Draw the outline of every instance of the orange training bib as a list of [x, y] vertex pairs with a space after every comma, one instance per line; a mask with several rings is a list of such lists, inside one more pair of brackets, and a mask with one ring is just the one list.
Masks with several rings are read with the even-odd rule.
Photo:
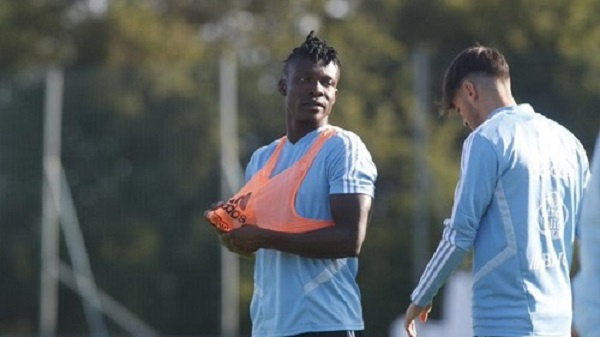
[[305, 218], [297, 214], [295, 207], [295, 199], [297, 192], [313, 161], [325, 142], [335, 134], [335, 130], [329, 128], [319, 134], [318, 138], [303, 157], [287, 169], [273, 177], [269, 178], [276, 164], [287, 138], [283, 137], [264, 167], [255, 174], [242, 189], [225, 203], [207, 214], [207, 218], [214, 227], [223, 231], [228, 231], [246, 224], [256, 225], [262, 228], [292, 233], [299, 233], [335, 225], [332, 220], [320, 220]]

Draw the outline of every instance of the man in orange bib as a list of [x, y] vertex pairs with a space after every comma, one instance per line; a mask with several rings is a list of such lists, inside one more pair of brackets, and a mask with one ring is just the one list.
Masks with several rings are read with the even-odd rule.
[[338, 337], [361, 336], [364, 329], [359, 288], [356, 282], [359, 254], [365, 237], [374, 195], [377, 172], [369, 152], [359, 137], [351, 132], [329, 124], [329, 117], [337, 97], [341, 66], [337, 51], [311, 32], [304, 43], [293, 50], [286, 60], [278, 87], [285, 101], [287, 124], [287, 135], [255, 151], [246, 168], [246, 184], [242, 190], [227, 201], [205, 212], [206, 219], [216, 228], [224, 245], [231, 251], [243, 255], [255, 254], [254, 291], [251, 305], [252, 337], [284, 337], [307, 336]]

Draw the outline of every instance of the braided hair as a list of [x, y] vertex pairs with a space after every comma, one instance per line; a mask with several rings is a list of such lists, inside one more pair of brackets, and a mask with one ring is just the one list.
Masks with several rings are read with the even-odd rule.
[[284, 66], [283, 73], [287, 73], [288, 64], [293, 60], [299, 58], [306, 58], [317, 64], [327, 65], [332, 61], [339, 69], [341, 66], [341, 62], [338, 56], [338, 53], [336, 49], [328, 45], [326, 41], [318, 38], [315, 34], [313, 29], [309, 34], [304, 42], [298, 47], [294, 48], [288, 57], [284, 61]]

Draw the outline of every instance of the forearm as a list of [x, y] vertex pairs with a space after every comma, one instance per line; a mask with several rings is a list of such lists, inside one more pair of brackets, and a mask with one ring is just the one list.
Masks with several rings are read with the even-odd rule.
[[411, 295], [411, 301], [419, 307], [424, 307], [429, 304], [442, 286], [463, 260], [467, 251], [450, 243], [450, 242], [443, 240], [440, 243], [436, 251], [427, 265], [421, 277], [418, 285]]
[[310, 258], [334, 258], [355, 257], [359, 255], [364, 235], [357, 234], [335, 226], [298, 234], [295, 234], [264, 230], [261, 236], [259, 246], [266, 249], [273, 249]]
[[302, 233], [290, 233], [262, 228], [258, 225], [245, 225], [226, 233], [221, 234], [221, 238], [230, 250], [238, 252], [254, 252], [259, 249], [273, 249], [310, 258], [333, 258], [356, 257], [359, 253], [366, 234], [367, 225], [370, 213], [371, 203], [371, 196], [351, 194], [353, 195], [340, 195], [332, 196], [331, 201], [334, 226], [327, 227]]
[[334, 226], [298, 234], [291, 234], [271, 231], [267, 231], [260, 246], [262, 248], [273, 249], [312, 258], [334, 258], [355, 257], [359, 255], [365, 236], [371, 210], [372, 197], [364, 194], [339, 194], [331, 196], [331, 208], [334, 222]]

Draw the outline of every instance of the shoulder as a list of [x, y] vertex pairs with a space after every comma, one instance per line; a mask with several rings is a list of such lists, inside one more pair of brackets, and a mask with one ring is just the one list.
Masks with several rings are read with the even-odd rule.
[[535, 112], [529, 104], [521, 104], [516, 106], [505, 107], [493, 112], [486, 121], [473, 131], [465, 142], [470, 142], [485, 141], [496, 147], [504, 148], [513, 146], [515, 137], [519, 137], [519, 135], [527, 135], [532, 127], [539, 123], [540, 119], [546, 118]]
[[330, 186], [330, 194], [337, 194], [356, 193], [374, 196], [374, 187], [377, 176], [377, 169], [370, 153], [360, 137], [355, 133], [338, 127], [334, 127], [335, 134], [325, 143], [319, 156], [325, 161], [326, 171], [329, 178]]
[[252, 155], [247, 167], [256, 169], [258, 167], [262, 167], [274, 152], [277, 146], [282, 140], [282, 138], [278, 138], [270, 143], [261, 147], [254, 151]]
[[555, 139], [560, 139], [560, 143], [567, 147], [569, 151], [573, 151], [580, 155], [586, 155], [586, 151], [578, 138], [568, 128], [561, 124], [549, 118], [544, 117], [549, 121], [547, 122], [553, 126], [552, 134], [557, 138]]
[[497, 141], [495, 141], [495, 138], [488, 129], [479, 128], [470, 133], [463, 143], [463, 150], [471, 151], [474, 148], [488, 147], [488, 146], [493, 148], [497, 145]]
[[360, 136], [353, 132], [336, 126], [333, 127], [335, 134], [327, 142], [324, 146], [324, 150], [328, 151], [332, 151], [336, 153], [354, 153], [359, 154], [370, 155], [369, 151]]
[[[537, 134], [540, 134], [545, 140], [548, 146], [562, 149], [569, 153], [585, 154], [585, 150], [579, 139], [566, 127], [557, 121], [550, 118], [539, 112], [534, 112], [533, 115], [532, 120], [534, 120], [533, 127], [538, 130]], [[527, 131], [532, 131], [528, 129]]]

